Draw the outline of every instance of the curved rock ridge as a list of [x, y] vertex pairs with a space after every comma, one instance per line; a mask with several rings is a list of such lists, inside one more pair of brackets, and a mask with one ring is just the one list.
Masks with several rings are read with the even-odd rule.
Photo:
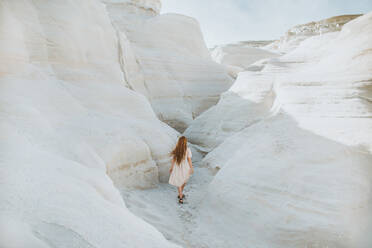
[[223, 245], [229, 247], [245, 247], [241, 244], [252, 244], [256, 247], [333, 247], [354, 247], [369, 248], [372, 241], [368, 235], [372, 229], [371, 214], [372, 203], [371, 198], [371, 155], [314, 134], [299, 127], [297, 122], [286, 115], [281, 114], [260, 122], [228, 139], [214, 151], [213, 155], [223, 159], [215, 160], [214, 164], [221, 167], [211, 184], [199, 209], [199, 218], [194, 231], [210, 242], [211, 247], [220, 245], [222, 242], [212, 237], [224, 235]]
[[297, 25], [287, 31], [279, 40], [272, 43], [264, 47], [271, 50], [277, 50], [284, 53], [288, 52], [292, 50], [298, 46], [303, 40], [312, 36], [322, 35], [327, 33], [340, 31], [343, 26], [350, 21], [356, 18], [361, 16], [361, 14], [357, 14], [353, 15], [345, 15], [337, 16], [325, 19], [319, 21], [315, 21], [304, 24]]
[[333, 32], [319, 36], [313, 36], [300, 43], [296, 49], [281, 57], [269, 59], [261, 63], [262, 69], [255, 72], [249, 71], [240, 73], [236, 82], [221, 98], [218, 104], [199, 116], [184, 133], [194, 143], [202, 150], [209, 152], [202, 162], [216, 173], [200, 209], [199, 227], [196, 231], [211, 241], [210, 246], [219, 246], [219, 241], [212, 238], [221, 235], [233, 237], [223, 245], [240, 247], [244, 244], [252, 244], [256, 247], [371, 247], [372, 240], [368, 234], [372, 231], [372, 184], [370, 179], [372, 175], [372, 107], [371, 103], [372, 67], [372, 12], [346, 23], [340, 32]]
[[184, 131], [194, 118], [217, 102], [220, 94], [228, 89], [232, 83], [232, 78], [228, 76], [225, 67], [212, 61], [209, 51], [206, 46], [198, 22], [192, 18], [176, 14], [166, 14], [153, 16], [133, 14], [125, 5], [118, 5], [106, 1], [106, 6], [114, 26], [120, 35], [124, 35], [127, 39], [120, 44], [130, 47], [134, 50], [133, 58], [127, 59], [123, 66], [132, 65], [131, 68], [135, 71], [134, 75], [142, 74], [134, 80], [129, 80], [130, 87], [146, 96], [160, 119], [179, 131]]
[[177, 132], [158, 120], [147, 99], [137, 92], [130, 90], [118, 60], [118, 38], [102, 2], [89, 0], [13, 1], [0, 2], [0, 179], [0, 246], [18, 245], [24, 247], [176, 247], [169, 242], [153, 227], [131, 213], [126, 207], [117, 188], [128, 187], [151, 187], [167, 177], [169, 164], [168, 154], [175, 141]]

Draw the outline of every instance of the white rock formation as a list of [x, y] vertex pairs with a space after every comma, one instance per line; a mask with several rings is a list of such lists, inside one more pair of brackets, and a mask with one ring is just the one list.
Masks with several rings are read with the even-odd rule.
[[[195, 168], [204, 172], [190, 178], [196, 182], [191, 189], [190, 206], [178, 207], [173, 189], [164, 184], [151, 191], [142, 191], [127, 204], [141, 205], [136, 213], [144, 215], [147, 220], [181, 244], [203, 247], [371, 247], [372, 217], [371, 161], [372, 143], [371, 104], [372, 62], [371, 53], [372, 13], [354, 20], [343, 27], [342, 31], [309, 38], [296, 45], [296, 49], [284, 56], [255, 62], [256, 71], [241, 72], [237, 81], [215, 106], [193, 119], [219, 99], [219, 94], [229, 87], [231, 80], [224, 67], [213, 62], [205, 45], [197, 22], [190, 18], [175, 14], [159, 15], [160, 0], [32, 0], [2, 0], [0, 7], [0, 247], [175, 247], [155, 228], [131, 213], [118, 192], [137, 192], [131, 188], [149, 188], [168, 178], [169, 152], [174, 145], [178, 132], [158, 120], [156, 115], [181, 131], [191, 124], [186, 133], [201, 152], [209, 152], [202, 163], [218, 172], [206, 192], [202, 191], [212, 179], [205, 168]], [[156, 205], [147, 198], [154, 191]], [[201, 155], [196, 152], [194, 158], [199, 159]]]
[[[240, 73], [237, 81], [228, 92], [224, 94], [219, 103], [197, 118], [184, 133], [203, 150], [211, 152], [204, 158], [203, 163], [217, 172], [200, 209], [199, 227], [196, 231], [210, 241], [209, 246], [245, 247], [249, 244], [256, 247], [371, 247], [372, 241], [369, 234], [372, 230], [372, 117], [371, 98], [372, 70], [372, 12], [350, 22], [343, 27], [341, 32], [312, 37], [299, 44], [298, 48], [284, 56], [266, 61], [261, 71]], [[214, 237], [230, 237], [221, 241]]]
[[336, 32], [340, 31], [343, 26], [348, 22], [360, 16], [361, 15], [341, 15], [318, 21], [314, 21], [309, 23], [297, 25], [287, 31], [285, 35], [278, 40], [264, 47], [265, 48], [270, 50], [277, 51], [284, 53], [291, 51], [297, 47], [301, 42], [308, 38], [312, 36], [316, 36], [321, 35], [332, 32]]
[[49, 1], [19, 1], [5, 0], [0, 3], [0, 196], [0, 247], [174, 247], [153, 227], [129, 212], [111, 178], [117, 187], [132, 186], [148, 187], [157, 184], [160, 179], [167, 177], [168, 154], [175, 141], [176, 132], [159, 121], [145, 97], [129, 89], [118, 59], [119, 50], [117, 36], [102, 2], [89, 0]]
[[[212, 153], [225, 158], [214, 162], [223, 167], [217, 174], [208, 188], [208, 192], [199, 210], [200, 217], [195, 232], [210, 242], [208, 246], [243, 247], [250, 243], [255, 247], [370, 247], [371, 241], [368, 234], [371, 230], [371, 181], [372, 171], [371, 166], [372, 156], [352, 148], [314, 134], [299, 127], [297, 123], [287, 115], [280, 115], [247, 128], [229, 139]], [[221, 240], [213, 237], [229, 237]]]
[[259, 47], [253, 47], [254, 43], [248, 42], [239, 42], [241, 43], [218, 46], [212, 49], [211, 53], [214, 60], [219, 63], [227, 66], [229, 72], [232, 77], [236, 78], [238, 73], [245, 70], [257, 70], [255, 66], [252, 66], [252, 64], [260, 60], [269, 58], [273, 58], [279, 56], [279, 54], [262, 49]]
[[266, 116], [271, 115], [270, 109], [272, 108], [275, 97], [272, 81], [274, 80], [276, 73], [275, 71], [271, 73], [251, 72], [241, 72], [233, 86], [226, 93], [222, 94], [221, 99], [216, 106], [214, 106], [198, 117], [194, 121], [184, 133], [190, 140], [194, 144], [198, 146], [201, 151], [210, 152], [224, 141], [228, 137], [245, 128], [261, 120]]
[[[133, 79], [128, 79], [130, 87], [148, 97], [159, 118], [178, 130], [183, 131], [195, 117], [218, 101], [219, 95], [231, 86], [232, 80], [228, 75], [224, 67], [212, 61], [209, 51], [206, 46], [198, 23], [192, 18], [176, 14], [168, 14], [160, 15], [152, 8], [148, 9], [149, 4], [157, 1], [145, 1], [145, 7], [135, 5], [135, 1], [120, 1], [104, 0], [114, 25], [120, 35], [127, 34], [120, 43], [124, 50], [130, 46], [135, 52], [134, 58], [123, 58], [131, 61], [129, 70], [134, 71]], [[143, 75], [138, 76], [139, 72]]]

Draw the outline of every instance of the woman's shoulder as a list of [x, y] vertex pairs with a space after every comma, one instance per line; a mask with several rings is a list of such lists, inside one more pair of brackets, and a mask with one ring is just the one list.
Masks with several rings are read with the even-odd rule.
[[192, 156], [192, 153], [190, 148], [188, 146], [187, 151], [188, 155], [191, 159]]

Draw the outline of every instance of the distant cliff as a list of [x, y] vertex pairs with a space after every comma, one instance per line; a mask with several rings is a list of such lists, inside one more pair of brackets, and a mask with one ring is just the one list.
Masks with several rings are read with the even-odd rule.
[[297, 25], [288, 30], [279, 40], [270, 44], [265, 48], [273, 49], [277, 50], [281, 52], [287, 52], [294, 49], [300, 42], [309, 37], [317, 35], [321, 35], [326, 33], [340, 31], [343, 25], [356, 18], [362, 15], [360, 14], [356, 14], [354, 15], [345, 15], [337, 16], [325, 19], [319, 21], [315, 21], [304, 24]]

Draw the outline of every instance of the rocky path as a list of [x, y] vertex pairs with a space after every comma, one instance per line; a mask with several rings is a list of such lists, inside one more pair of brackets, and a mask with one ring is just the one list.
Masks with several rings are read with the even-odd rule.
[[213, 177], [207, 168], [199, 167], [199, 163], [194, 163], [194, 174], [189, 181], [185, 188], [186, 199], [183, 204], [178, 204], [177, 193], [177, 189], [171, 185], [163, 183], [159, 184], [157, 188], [144, 190], [135, 189], [122, 191], [122, 195], [127, 206], [134, 214], [140, 217], [158, 229], [167, 239], [184, 247], [207, 247], [208, 242], [201, 237], [194, 231], [196, 224], [196, 219], [198, 216], [198, 209], [205, 195], [209, 183]]

